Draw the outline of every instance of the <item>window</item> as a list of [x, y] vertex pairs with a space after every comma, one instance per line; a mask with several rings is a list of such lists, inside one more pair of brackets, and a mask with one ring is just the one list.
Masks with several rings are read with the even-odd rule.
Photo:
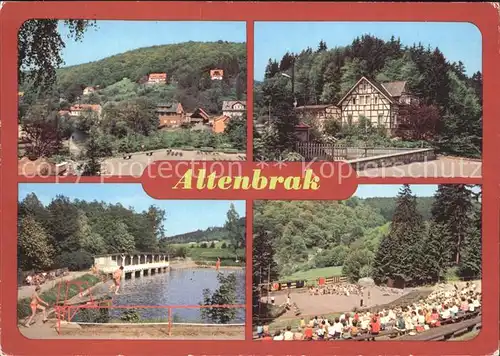
[[353, 101], [352, 99], [354, 105], [356, 105], [356, 97], [353, 97]]
[[374, 104], [377, 104], [378, 102], [378, 98], [376, 95], [374, 98]]
[[383, 126], [383, 115], [384, 114], [380, 113], [378, 115], [378, 126], [380, 126], [378, 127]]
[[370, 96], [367, 96], [366, 99], [366, 104], [370, 105], [368, 104], [370, 104], [370, 98], [371, 100]]
[[348, 114], [347, 118], [347, 122], [350, 127], [352, 124], [352, 114]]
[[363, 105], [364, 103], [364, 96], [360, 96], [360, 105]]

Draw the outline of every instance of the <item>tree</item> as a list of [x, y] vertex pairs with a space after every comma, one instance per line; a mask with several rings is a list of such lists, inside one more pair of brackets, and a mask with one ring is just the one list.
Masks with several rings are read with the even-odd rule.
[[[237, 280], [235, 274], [231, 273], [226, 275], [219, 273], [217, 277], [219, 284], [219, 288], [213, 292], [208, 289], [204, 289], [203, 294], [203, 301], [202, 305], [208, 306], [215, 305], [234, 305], [237, 301], [237, 292], [236, 294]], [[230, 322], [235, 318], [237, 311], [235, 308], [202, 308], [201, 313], [203, 318], [208, 319], [215, 323], [226, 324]]]
[[[363, 277], [372, 277], [365, 274], [371, 274], [370, 268], [366, 269], [371, 265], [373, 258], [373, 254], [369, 251], [365, 249], [356, 249], [350, 252], [347, 257], [342, 268], [342, 274], [347, 277], [351, 283], [357, 283], [358, 280]], [[364, 271], [364, 275], [360, 274]]]
[[89, 220], [84, 211], [79, 210], [78, 215], [78, 220], [79, 230], [76, 238], [78, 242], [79, 247], [83, 250], [87, 252], [91, 255], [96, 255], [101, 254], [106, 252], [106, 246], [104, 240], [101, 235], [97, 233], [92, 231], [92, 227]]
[[247, 117], [245, 112], [241, 118], [234, 118], [230, 119], [226, 127], [225, 126], [224, 134], [227, 135], [232, 146], [233, 147], [239, 150], [246, 150]]
[[59, 130], [58, 123], [59, 119], [56, 112], [53, 109], [48, 103], [37, 103], [29, 108], [21, 123], [27, 144], [26, 151], [27, 155], [35, 158], [52, 156], [55, 153], [62, 147], [61, 133]]
[[456, 265], [460, 263], [462, 248], [472, 222], [472, 217], [471, 213], [473, 208], [472, 197], [470, 192], [466, 185], [462, 184], [446, 184], [439, 185], [431, 211], [432, 215], [432, 220], [436, 223], [444, 227], [445, 236], [449, 237], [448, 245], [451, 252], [449, 264]]
[[419, 140], [432, 141], [438, 134], [440, 130], [440, 125], [441, 123], [439, 111], [435, 106], [427, 105], [421, 105], [413, 104], [401, 108], [398, 118], [398, 124], [396, 132], [396, 135], [406, 140]]
[[111, 223], [111, 227], [112, 235], [108, 237], [107, 243], [108, 247], [108, 253], [129, 253], [134, 251], [135, 247], [134, 236], [129, 233], [127, 226], [124, 222], [115, 222]]
[[480, 209], [476, 209], [475, 213], [474, 222], [470, 227], [464, 243], [463, 251], [461, 260], [458, 266], [458, 272], [461, 277], [465, 279], [481, 279], [482, 273], [482, 247], [481, 228], [482, 226]]
[[279, 249], [277, 254], [278, 264], [282, 272], [290, 272], [296, 268], [298, 263], [303, 262], [307, 257], [307, 249], [304, 241], [301, 237], [298, 230], [291, 221], [286, 226], [281, 237], [277, 242]]
[[327, 46], [326, 42], [322, 40], [321, 40], [318, 46], [318, 52], [325, 51], [328, 49]]
[[36, 269], [37, 271], [41, 271], [49, 269], [53, 263], [54, 250], [49, 237], [43, 226], [36, 221], [32, 216], [28, 215], [19, 220], [18, 253], [19, 265], [22, 270]]
[[[85, 144], [85, 149], [82, 155], [82, 159], [83, 163], [79, 167], [82, 171], [82, 175], [87, 176], [95, 176], [101, 174], [102, 162], [105, 157], [112, 155], [112, 149], [110, 141], [107, 138], [98, 128], [92, 128], [89, 133], [89, 136]], [[117, 174], [117, 171], [112, 173]]]
[[[428, 277], [421, 275], [422, 266], [425, 262], [422, 255], [421, 244], [423, 237], [424, 226], [422, 216], [418, 213], [416, 197], [412, 195], [409, 185], [404, 185], [399, 192], [397, 199], [396, 208], [391, 223], [389, 235], [383, 239], [376, 255], [374, 272], [378, 280], [384, 280], [391, 279], [400, 284], [416, 285], [421, 284]], [[384, 257], [384, 253], [390, 254], [390, 258]]]
[[27, 216], [31, 216], [31, 217], [45, 228], [47, 227], [50, 218], [50, 214], [42, 203], [34, 193], [29, 193], [19, 204], [18, 212], [19, 216], [19, 220]]
[[451, 252], [449, 246], [450, 236], [448, 236], [448, 231], [445, 225], [434, 222], [430, 222], [427, 235], [423, 243], [423, 251], [425, 254], [426, 260], [424, 266], [426, 270], [425, 274], [429, 279], [428, 283], [435, 283], [441, 280], [445, 277], [446, 269], [450, 266]]
[[232, 247], [234, 248], [235, 255], [237, 250], [240, 247], [244, 247], [245, 243], [245, 228], [241, 225], [240, 221], [240, 217], [235, 208], [234, 204], [231, 203], [230, 207], [227, 213], [227, 218], [224, 227], [228, 232], [228, 237]]
[[49, 211], [50, 217], [48, 233], [54, 238], [54, 242], [57, 252], [65, 251], [69, 251], [75, 247], [75, 240], [72, 238], [79, 232], [79, 211], [71, 202], [67, 197], [61, 195], [57, 195], [48, 206], [47, 209]]
[[273, 242], [273, 237], [268, 232], [261, 228], [257, 227], [253, 236], [253, 256], [252, 279], [253, 293], [258, 295], [259, 289], [259, 284], [276, 281], [278, 277], [278, 266], [275, 259], [275, 248]]
[[[30, 20], [23, 23], [18, 33], [18, 76], [21, 82], [25, 80], [32, 81], [36, 87], [49, 87], [55, 82], [56, 76], [56, 70], [63, 62], [61, 53], [65, 46], [64, 42], [61, 35], [58, 30], [59, 20], [51, 19], [42, 19], [40, 20]], [[95, 24], [95, 21], [81, 20], [66, 20], [62, 21], [69, 31], [69, 37], [79, 41], [87, 29]]]

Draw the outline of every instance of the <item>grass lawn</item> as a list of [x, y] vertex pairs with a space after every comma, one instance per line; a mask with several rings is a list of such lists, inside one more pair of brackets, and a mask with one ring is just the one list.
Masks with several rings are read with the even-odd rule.
[[[18, 319], [22, 319], [26, 317], [31, 314], [30, 303], [30, 298], [23, 298], [18, 301], [17, 307], [17, 311]], [[75, 281], [88, 282], [86, 283], [82, 283], [82, 288], [84, 289], [89, 288], [95, 285], [101, 281], [100, 277], [90, 274], [86, 274], [82, 276], [71, 281]], [[54, 306], [57, 300], [58, 289], [59, 283], [55, 287], [45, 292], [41, 293], [40, 297], [46, 302], [49, 303], [49, 308]], [[68, 299], [73, 297], [79, 293], [80, 291], [76, 284], [70, 284], [67, 296], [68, 296]], [[59, 298], [60, 301], [64, 300], [66, 289], [64, 283], [61, 287], [61, 295]]]
[[321, 277], [329, 278], [327, 277], [342, 276], [342, 266], [335, 266], [331, 267], [313, 269], [306, 271], [300, 271], [296, 272], [291, 275], [282, 277], [280, 279], [281, 282], [293, 281], [298, 280], [304, 280], [308, 282], [312, 282], [316, 280]]

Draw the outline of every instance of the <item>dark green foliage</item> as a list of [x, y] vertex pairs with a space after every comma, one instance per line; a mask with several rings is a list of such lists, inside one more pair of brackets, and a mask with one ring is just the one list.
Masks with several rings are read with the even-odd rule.
[[19, 205], [19, 217], [18, 262], [21, 269], [25, 270], [29, 269], [44, 270], [55, 268], [67, 267], [71, 270], [80, 270], [89, 268], [93, 263], [94, 254], [117, 253], [149, 252], [158, 251], [158, 239], [164, 236], [164, 228], [165, 214], [163, 210], [153, 206], [143, 212], [136, 212], [119, 204], [114, 205], [96, 201], [90, 202], [76, 200], [72, 201], [64, 196], [58, 196], [46, 207], [41, 204], [36, 195], [32, 192]]
[[[202, 305], [208, 306], [211, 305], [234, 305], [237, 301], [237, 295], [236, 291], [237, 285], [236, 275], [232, 273], [226, 275], [219, 273], [217, 277], [219, 284], [219, 288], [213, 292], [208, 289], [203, 290], [203, 301]], [[202, 308], [201, 313], [203, 318], [218, 324], [226, 324], [233, 320], [238, 310], [234, 308]]]
[[141, 318], [140, 315], [136, 309], [125, 309], [122, 313], [121, 318], [120, 316], [121, 321], [131, 323], [137, 323], [139, 322]]
[[433, 221], [443, 226], [445, 231], [448, 238], [448, 244], [451, 251], [450, 259], [449, 263], [455, 265], [460, 264], [460, 254], [470, 228], [474, 221], [473, 212], [474, 205], [472, 196], [469, 188], [463, 184], [449, 184], [439, 186], [435, 197], [435, 201], [432, 208], [432, 217]]
[[241, 223], [241, 219], [234, 206], [231, 202], [230, 208], [227, 213], [227, 219], [225, 223], [224, 227], [228, 232], [228, 238], [230, 242], [231, 246], [235, 251], [239, 248], [245, 246], [245, 225]]
[[[397, 199], [390, 197], [377, 197], [373, 198], [367, 198], [363, 200], [367, 204], [379, 211], [379, 212], [387, 221], [391, 221], [396, 207], [396, 203]], [[420, 215], [421, 214], [423, 219], [427, 221], [431, 218], [431, 207], [434, 201], [434, 197], [417, 197], [417, 209]]]
[[72, 252], [63, 252], [56, 257], [54, 262], [58, 266], [62, 266], [67, 267], [71, 271], [79, 271], [89, 269], [94, 263], [92, 254], [84, 250], [79, 250]]
[[425, 236], [425, 228], [422, 217], [417, 210], [417, 202], [416, 197], [412, 195], [409, 185], [404, 185], [398, 195], [395, 211], [392, 220], [389, 234], [382, 241], [376, 256], [376, 260], [374, 264], [375, 280], [379, 282], [390, 279], [399, 284], [410, 285], [421, 284], [422, 280], [425, 276], [422, 275], [420, 270], [424, 262], [422, 252], [422, 240]]

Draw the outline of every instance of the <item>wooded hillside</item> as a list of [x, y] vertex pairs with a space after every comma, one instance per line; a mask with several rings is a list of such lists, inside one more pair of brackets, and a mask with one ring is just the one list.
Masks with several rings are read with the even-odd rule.
[[[121, 101], [133, 98], [147, 98], [155, 102], [165, 102], [176, 100], [182, 103], [187, 112], [202, 106], [207, 112], [217, 113], [221, 111], [223, 100], [245, 99], [246, 87], [246, 43], [217, 42], [190, 42], [142, 48], [116, 55], [94, 62], [61, 68], [56, 71], [56, 83], [52, 91], [39, 92], [30, 90], [30, 83], [23, 83], [20, 90], [25, 92], [22, 103], [29, 106], [39, 96], [47, 95], [55, 99], [63, 98], [69, 104], [74, 102], [77, 97], [81, 96], [84, 88], [88, 86], [100, 86], [101, 91], [87, 97], [84, 101], [101, 105], [111, 101]], [[139, 84], [149, 73], [167, 73], [167, 85], [145, 87]], [[216, 68], [224, 70], [224, 81], [211, 81], [210, 70]]]
[[[228, 230], [223, 227], [211, 227], [204, 230], [198, 230], [186, 233], [180, 234], [175, 235], [167, 237], [164, 240], [170, 243], [186, 243], [191, 242], [212, 241], [217, 240], [219, 241], [228, 239], [229, 234]], [[238, 222], [244, 229], [245, 226], [245, 217], [241, 217]]]

